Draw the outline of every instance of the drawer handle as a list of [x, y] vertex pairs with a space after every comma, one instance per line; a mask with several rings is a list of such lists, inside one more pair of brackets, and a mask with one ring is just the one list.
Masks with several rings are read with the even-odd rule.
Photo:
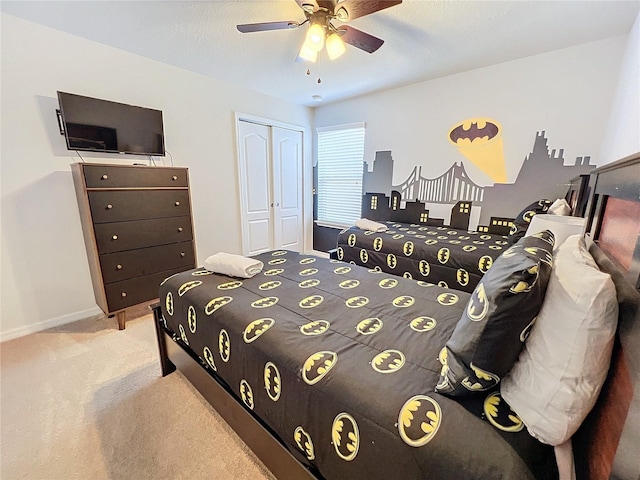
[[113, 205], [112, 204], [108, 204], [106, 207], [107, 210], [109, 210], [113, 208]]
[[178, 177], [174, 175], [172, 178], [173, 182], [174, 181], [178, 180]]
[[127, 293], [126, 292], [122, 292], [121, 295], [123, 298], [127, 296]]
[[186, 255], [186, 253], [185, 252], [181, 252], [180, 255], [181, 257], [185, 257]]
[[183, 230], [183, 228], [182, 227], [178, 227], [178, 232], [182, 232]]
[[178, 202], [177, 200], [175, 203], [175, 206], [179, 206], [180, 204], [179, 200]]
[[119, 264], [116, 266], [116, 270], [122, 270], [122, 268], [123, 268], [121, 264]]
[[106, 180], [108, 179], [108, 175], [107, 174], [103, 174], [101, 177], [101, 180]]
[[112, 238], [112, 240], [117, 240], [118, 238], [118, 236], [117, 235], [113, 235]]

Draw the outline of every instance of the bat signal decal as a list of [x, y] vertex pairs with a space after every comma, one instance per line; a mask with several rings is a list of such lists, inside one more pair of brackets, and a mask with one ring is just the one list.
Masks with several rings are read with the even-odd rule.
[[358, 426], [354, 418], [346, 412], [342, 412], [335, 417], [332, 427], [332, 438], [335, 451], [339, 457], [346, 461], [352, 461], [356, 456], [358, 452], [360, 442]]

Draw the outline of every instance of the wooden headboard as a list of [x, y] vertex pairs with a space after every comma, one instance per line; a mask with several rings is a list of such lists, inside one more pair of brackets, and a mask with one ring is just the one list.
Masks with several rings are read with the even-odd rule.
[[582, 479], [606, 479], [610, 478], [636, 480], [640, 479], [640, 290], [640, 164], [640, 153], [591, 171], [589, 180], [590, 196], [587, 204], [585, 233], [592, 255], [602, 270], [610, 274], [615, 284], [620, 308], [618, 330], [610, 370], [597, 403], [573, 439], [577, 478]]
[[567, 192], [565, 198], [571, 208], [571, 215], [578, 217], [584, 217], [589, 196], [589, 184], [590, 174], [582, 174], [572, 178], [569, 182], [569, 187]]

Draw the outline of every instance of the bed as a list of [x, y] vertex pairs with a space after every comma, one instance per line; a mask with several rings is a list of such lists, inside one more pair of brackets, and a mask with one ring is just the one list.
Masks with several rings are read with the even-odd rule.
[[[265, 271], [249, 280], [215, 275], [201, 268], [172, 276], [162, 285], [154, 314], [163, 376], [177, 368], [185, 375], [278, 478], [556, 478], [553, 450], [530, 436], [493, 385], [483, 389], [481, 395], [453, 397], [433, 390], [441, 382], [446, 362], [441, 352], [455, 334], [462, 314], [469, 313], [474, 295], [410, 279], [395, 277], [372, 269], [285, 251], [263, 253]], [[640, 412], [640, 331], [638, 281], [638, 214], [630, 220], [620, 213], [630, 206], [618, 201], [637, 202], [639, 156], [593, 171], [587, 232], [592, 240], [589, 249], [601, 269], [612, 274], [620, 307], [616, 343], [608, 375], [596, 405], [573, 438], [578, 478], [638, 478], [638, 416]], [[614, 241], [620, 222], [626, 229], [622, 246]]]

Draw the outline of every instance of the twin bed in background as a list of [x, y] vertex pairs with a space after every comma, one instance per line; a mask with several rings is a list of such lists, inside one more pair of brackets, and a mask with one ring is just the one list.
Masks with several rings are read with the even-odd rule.
[[[185, 375], [278, 478], [558, 478], [554, 449], [536, 438], [556, 438], [543, 422], [526, 420], [503, 397], [502, 384], [507, 384], [517, 404], [528, 377], [512, 373], [527, 366], [525, 356], [535, 357], [534, 340], [544, 333], [534, 322], [537, 317], [553, 318], [554, 310], [544, 303], [555, 283], [565, 281], [552, 267], [554, 254], [561, 265], [578, 255], [586, 264], [587, 258], [579, 247], [564, 246], [555, 254], [551, 235], [543, 233], [521, 239], [513, 247], [504, 246], [474, 290], [465, 292], [338, 261], [284, 251], [267, 252], [257, 257], [265, 264], [262, 272], [250, 278], [227, 277], [201, 268], [170, 276], [160, 288], [161, 305], [154, 309], [163, 376], [177, 368]], [[595, 406], [572, 438], [578, 478], [638, 478], [638, 420], [640, 413], [640, 296], [637, 292], [640, 260], [640, 216], [639, 201], [640, 155], [596, 170], [590, 177], [592, 195], [587, 208], [587, 247], [598, 267], [581, 266], [602, 277], [598, 269], [611, 274], [616, 298], [603, 311], [614, 318], [615, 341], [600, 349], [613, 348], [611, 366]], [[586, 415], [595, 398], [579, 398]], [[578, 426], [574, 418], [567, 420], [568, 436]], [[607, 339], [602, 335], [585, 341], [588, 346]], [[589, 380], [593, 371], [575, 373]], [[560, 375], [558, 383], [570, 381]], [[527, 420], [536, 415], [526, 411]], [[575, 354], [585, 354], [583, 346]]]

